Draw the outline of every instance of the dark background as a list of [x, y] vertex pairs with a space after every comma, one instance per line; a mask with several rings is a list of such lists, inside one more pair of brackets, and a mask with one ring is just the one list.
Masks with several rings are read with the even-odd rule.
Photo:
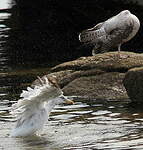
[[137, 35], [130, 41], [125, 44], [123, 44], [121, 49], [125, 51], [130, 51], [142, 53], [143, 49], [142, 26], [143, 11], [143, 7], [136, 2], [133, 2], [129, 0], [26, 0], [16, 0], [16, 5], [12, 9], [12, 15], [8, 23], [11, 28], [10, 33], [9, 31], [8, 47], [7, 49], [10, 57], [9, 61], [13, 64], [46, 64], [57, 63], [75, 59], [82, 56], [87, 56], [91, 55], [91, 48], [83, 46], [78, 39], [78, 34], [84, 29], [92, 27], [98, 23], [104, 21], [123, 10], [128, 9], [140, 19], [141, 25], [140, 29]]

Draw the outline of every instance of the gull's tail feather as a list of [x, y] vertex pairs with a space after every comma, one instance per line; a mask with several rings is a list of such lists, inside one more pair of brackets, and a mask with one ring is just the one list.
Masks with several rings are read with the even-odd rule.
[[102, 23], [99, 23], [95, 26], [92, 28], [87, 29], [83, 31], [79, 34], [79, 38], [80, 42], [84, 42], [87, 43], [94, 40], [96, 41], [96, 37], [97, 38], [104, 35], [105, 33], [104, 28], [103, 30], [102, 26], [104, 23], [105, 22], [100, 22]]
[[[79, 34], [79, 38], [80, 42], [87, 42], [87, 43], [91, 41], [91, 39], [92, 41], [95, 36], [94, 35], [95, 33], [93, 33], [87, 30], [84, 31]], [[92, 34], [93, 34], [93, 35], [92, 35]]]
[[99, 39], [97, 38], [103, 37], [101, 36], [105, 35], [105, 33], [104, 29], [100, 29], [96, 30], [93, 28], [85, 30], [79, 34], [79, 38], [80, 42], [82, 42], [89, 43], [94, 41], [95, 42]]

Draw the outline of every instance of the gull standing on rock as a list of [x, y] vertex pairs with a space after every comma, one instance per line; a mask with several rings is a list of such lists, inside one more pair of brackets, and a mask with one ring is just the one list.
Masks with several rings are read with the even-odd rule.
[[92, 28], [82, 31], [79, 35], [79, 40], [84, 43], [93, 45], [94, 47], [92, 51], [92, 55], [94, 55], [97, 53], [108, 52], [112, 48], [118, 47], [118, 50], [119, 58], [121, 58], [120, 49], [121, 45], [134, 37], [138, 31], [140, 26], [140, 22], [139, 19], [128, 10], [123, 10], [125, 11], [122, 11], [118, 14], [107, 20], [98, 24]]
[[63, 103], [73, 104], [73, 101], [66, 99], [68, 98], [64, 96], [62, 91], [59, 87], [56, 82], [56, 80], [51, 79], [44, 76], [44, 78], [42, 79], [38, 77], [40, 84], [35, 86], [34, 88], [28, 87], [27, 90], [23, 90], [22, 94], [19, 96], [22, 97], [16, 104], [13, 104], [11, 113], [16, 116], [17, 121], [15, 126], [12, 131], [10, 136], [13, 137], [21, 137], [30, 136], [35, 134], [40, 130], [42, 129], [44, 125], [47, 121], [50, 113], [52, 109], [56, 104]]

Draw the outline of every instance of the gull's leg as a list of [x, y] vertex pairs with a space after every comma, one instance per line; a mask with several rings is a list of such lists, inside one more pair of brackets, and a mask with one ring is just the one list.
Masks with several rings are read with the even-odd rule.
[[118, 59], [126, 58], [130, 56], [122, 54], [121, 53], [121, 44], [119, 44], [118, 47]]
[[94, 49], [92, 49], [92, 56], [95, 56], [96, 54]]
[[119, 44], [118, 47], [118, 58], [121, 58], [121, 53], [120, 55], [121, 48], [121, 44]]

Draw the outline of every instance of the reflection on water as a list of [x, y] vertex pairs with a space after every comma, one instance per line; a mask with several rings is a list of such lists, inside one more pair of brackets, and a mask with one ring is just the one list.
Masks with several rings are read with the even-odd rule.
[[[6, 10], [2, 10], [0, 13], [0, 150], [4, 149], [9, 150], [13, 149], [16, 150], [54, 150], [59, 150], [63, 149], [68, 150], [79, 149], [77, 150], [104, 149], [113, 149], [117, 150], [130, 149], [143, 149], [143, 108], [129, 107], [126, 102], [112, 102], [92, 100], [80, 99], [75, 99], [75, 105], [69, 105], [57, 106], [52, 112], [48, 123], [44, 127], [42, 134], [38, 137], [18, 138], [10, 138], [9, 135], [11, 129], [14, 124], [14, 118], [9, 114], [9, 110], [11, 106], [19, 97], [21, 90], [27, 87], [36, 77], [38, 75], [46, 74], [48, 71], [48, 69], [35, 67], [26, 69], [20, 68], [13, 70], [11, 68], [11, 64], [9, 64], [9, 54], [7, 50], [7, 40], [9, 37], [9, 33], [11, 30], [7, 22], [12, 14]], [[9, 9], [11, 0], [0, 0], [0, 9]]]
[[14, 4], [14, 1], [12, 0], [1, 0], [0, 3], [0, 10], [7, 9], [11, 8]]
[[11, 29], [6, 25], [4, 24], [5, 20], [6, 20], [10, 17], [10, 13], [2, 12], [0, 12], [0, 72], [5, 70], [8, 69], [7, 62], [7, 54], [6, 49], [4, 49], [8, 36], [8, 31]]
[[12, 138], [8, 137], [9, 131], [10, 133], [11, 128], [14, 124], [12, 119], [8, 112], [8, 101], [3, 102], [3, 108], [1, 105], [0, 112], [0, 117], [1, 121], [0, 128], [0, 135], [1, 141], [0, 146], [6, 149], [10, 149], [12, 145], [16, 149], [31, 149], [36, 150], [40, 149], [45, 150], [58, 149], [56, 150], [65, 149], [69, 150], [74, 149], [109, 149], [138, 149], [143, 148], [143, 121], [142, 123], [143, 114], [142, 112], [134, 111], [128, 107], [126, 103], [118, 102], [104, 102], [96, 101], [92, 102], [92, 100], [89, 101], [81, 99], [75, 99], [76, 103], [72, 106], [68, 105], [58, 106], [52, 111], [51, 116], [49, 122], [45, 126], [42, 132], [41, 136], [37, 137], [19, 138]]

